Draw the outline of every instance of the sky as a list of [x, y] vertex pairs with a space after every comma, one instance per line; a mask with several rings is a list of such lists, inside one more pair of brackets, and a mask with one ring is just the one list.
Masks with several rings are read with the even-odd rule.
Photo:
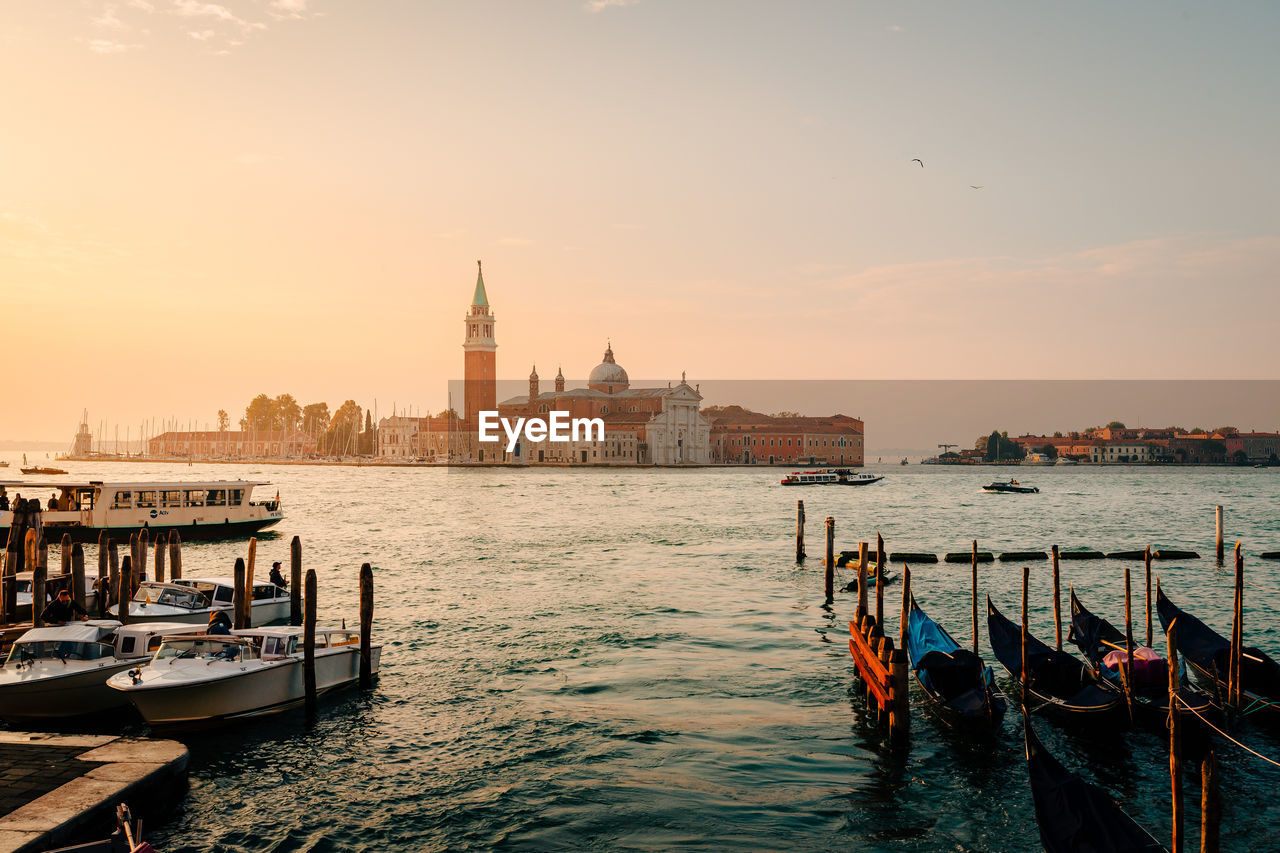
[[1275, 379], [1280, 256], [1280, 173], [1271, 162], [1279, 133], [1280, 7], [1264, 3], [885, 3], [728, 0], [223, 0], [9, 0], [0, 34], [0, 312], [8, 364], [0, 383], [0, 439], [69, 439], [85, 407], [91, 424], [138, 424], [153, 417], [210, 425], [221, 407], [238, 416], [253, 395], [291, 393], [300, 401], [441, 409], [462, 365], [463, 322], [481, 258], [497, 328], [499, 377], [586, 375], [608, 342], [632, 376], [697, 380], [864, 379]]

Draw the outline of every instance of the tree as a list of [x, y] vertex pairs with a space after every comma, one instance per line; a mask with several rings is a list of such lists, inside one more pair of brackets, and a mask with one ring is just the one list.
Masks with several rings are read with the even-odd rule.
[[438, 418], [446, 418], [457, 419], [459, 416], [455, 409], [449, 408], [438, 413], [435, 417]]
[[324, 440], [325, 452], [330, 455], [348, 455], [357, 451], [357, 440], [360, 432], [362, 411], [360, 406], [352, 400], [346, 400], [334, 414]]
[[984, 451], [984, 458], [987, 462], [1002, 460], [1024, 459], [1027, 452], [1016, 442], [997, 431], [993, 431], [986, 439], [984, 448], [979, 448]]
[[219, 432], [226, 432], [229, 428], [230, 421], [228, 413], [225, 409], [219, 409], [217, 413], [217, 426]]
[[367, 455], [372, 455], [376, 446], [375, 439], [375, 432], [371, 417], [371, 411], [366, 409], [365, 414], [365, 425], [364, 430], [360, 438], [360, 452]]
[[1243, 449], [1235, 451], [1232, 455], [1232, 461], [1239, 465], [1247, 464], [1248, 460], [1247, 455]]
[[306, 405], [302, 410], [301, 429], [305, 433], [319, 442], [329, 428], [331, 419], [327, 403], [321, 402]]
[[1221, 426], [1213, 430], [1217, 433], [1224, 435], [1237, 434], [1239, 431], [1235, 426]]
[[278, 428], [290, 432], [298, 430], [302, 419], [302, 409], [292, 395], [286, 393], [278, 396], [275, 400], [277, 414]]
[[1106, 426], [1107, 429], [1114, 429], [1121, 430], [1126, 429], [1125, 424], [1119, 421], [1110, 421]]
[[245, 418], [250, 429], [265, 431], [279, 429], [279, 410], [277, 402], [265, 394], [259, 394], [250, 402], [245, 412]]
[[1056, 446], [1052, 444], [1046, 444], [1037, 451], [1049, 459], [1057, 459], [1059, 454]]
[[1062, 438], [1064, 437], [1062, 432], [1060, 431], [1055, 431], [1052, 437], [1055, 438]]

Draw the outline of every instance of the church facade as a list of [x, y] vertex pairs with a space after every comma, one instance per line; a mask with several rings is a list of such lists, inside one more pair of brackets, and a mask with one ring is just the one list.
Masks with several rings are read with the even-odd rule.
[[[408, 417], [397, 415], [379, 420], [377, 456], [386, 460], [448, 462], [452, 464], [645, 465], [772, 464], [809, 460], [861, 466], [863, 421], [842, 415], [820, 418], [793, 416], [784, 419], [732, 407], [703, 411], [699, 385], [688, 383], [685, 375], [663, 387], [632, 387], [627, 371], [617, 361], [609, 341], [600, 363], [590, 370], [586, 388], [567, 388], [563, 371], [559, 369], [550, 389], [544, 391], [535, 366], [529, 377], [528, 393], [498, 401], [496, 374], [496, 320], [489, 303], [480, 262], [471, 306], [464, 318], [464, 373], [461, 412], [453, 408], [436, 417]], [[605, 435], [565, 442], [519, 440], [509, 451], [506, 442], [479, 442], [479, 412], [494, 411], [514, 424], [516, 418], [547, 418], [551, 412], [564, 412], [571, 418], [600, 419]]]

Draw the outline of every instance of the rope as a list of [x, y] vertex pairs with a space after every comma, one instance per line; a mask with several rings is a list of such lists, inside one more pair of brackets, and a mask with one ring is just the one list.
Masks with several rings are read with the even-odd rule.
[[1189, 705], [1179, 696], [1175, 694], [1173, 698], [1180, 705], [1200, 719], [1204, 724], [1215, 731], [1224, 738], [1242, 749], [1263, 760], [1280, 768], [1280, 762], [1272, 759], [1250, 748], [1234, 738], [1213, 724], [1197, 711]]
[[1280, 595], [1280, 589], [1262, 585], [1250, 580], [1247, 577], [1243, 579], [1245, 583], [1257, 589], [1275, 594]]

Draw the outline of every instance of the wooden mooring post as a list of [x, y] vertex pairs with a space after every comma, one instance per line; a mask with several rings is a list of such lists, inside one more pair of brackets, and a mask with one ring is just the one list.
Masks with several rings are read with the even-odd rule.
[[169, 532], [169, 551], [170, 573], [171, 579], [176, 581], [182, 578], [182, 547], [181, 538], [178, 530], [174, 529]]
[[1210, 748], [1201, 763], [1201, 838], [1200, 849], [1201, 853], [1220, 853], [1220, 832], [1221, 808], [1218, 784], [1217, 763], [1214, 751]]
[[1153, 648], [1152, 600], [1151, 577], [1152, 553], [1149, 544], [1144, 550], [1145, 592], [1146, 647]]
[[71, 550], [71, 571], [72, 599], [77, 606], [86, 610], [85, 569], [84, 551], [81, 543], [75, 543]]
[[72, 545], [71, 538], [69, 534], [64, 533], [60, 541], [60, 560], [61, 574], [65, 576], [71, 572], [71, 553]]
[[1125, 699], [1130, 721], [1132, 721], [1134, 710], [1132, 693], [1134, 672], [1133, 663], [1134, 644], [1133, 640], [1131, 602], [1131, 575], [1128, 563], [1126, 563], [1124, 569], [1126, 659], [1121, 671]]
[[28, 546], [28, 561], [35, 564], [32, 571], [32, 627], [40, 627], [44, 624], [40, 614], [46, 604], [46, 583], [47, 569], [46, 565], [39, 561], [37, 556], [38, 550], [37, 535], [36, 531], [29, 530], [26, 535]]
[[97, 609], [99, 617], [103, 618], [107, 617], [110, 599], [113, 589], [110, 585], [110, 564], [108, 554], [108, 548], [109, 536], [105, 530], [100, 533], [98, 541], [98, 578], [95, 587], [97, 591]]
[[1169, 693], [1168, 702], [1170, 710], [1168, 724], [1170, 736], [1170, 767], [1172, 810], [1172, 838], [1171, 853], [1181, 853], [1183, 837], [1182, 821], [1183, 817], [1183, 805], [1181, 771], [1180, 710], [1178, 703], [1179, 673], [1176, 642], [1176, 618], [1167, 630], [1168, 650], [1168, 685]]
[[253, 587], [254, 581], [256, 559], [257, 543], [256, 537], [251, 537], [249, 542], [246, 569], [246, 588], [251, 592]]
[[370, 563], [362, 563], [359, 576], [360, 601], [360, 685], [364, 688], [372, 687], [372, 648], [371, 637], [374, 608], [373, 570]]
[[859, 547], [858, 573], [857, 577], [858, 589], [857, 618], [860, 623], [868, 615], [867, 572], [868, 563], [867, 542], [860, 542]]
[[796, 546], [796, 562], [803, 562], [806, 558], [804, 539], [805, 515], [803, 500], [797, 500]]
[[316, 707], [315, 638], [317, 606], [317, 581], [314, 569], [309, 569], [306, 574], [304, 604], [304, 690], [306, 711], [310, 715], [315, 713]]
[[114, 582], [117, 607], [117, 619], [122, 625], [127, 624], [129, 615], [128, 611], [129, 601], [131, 597], [130, 588], [132, 573], [132, 555], [126, 555], [123, 559], [118, 570], [113, 559], [111, 568], [114, 575]]
[[1027, 701], [1027, 692], [1030, 685], [1030, 678], [1028, 668], [1028, 606], [1029, 566], [1023, 566], [1022, 593], [1021, 630], [1021, 644], [1019, 680], [1021, 689], [1022, 701], [1025, 707]]
[[972, 541], [971, 564], [971, 603], [973, 651], [975, 655], [979, 653], [978, 601], [977, 593], [978, 569], [978, 544], [976, 539]]
[[246, 604], [246, 566], [243, 558], [237, 558], [234, 565], [233, 574], [233, 629], [240, 630], [250, 627], [245, 618]]
[[[900, 741], [909, 729], [909, 718], [906, 656], [902, 648], [895, 648], [894, 641], [885, 634], [881, 621], [867, 611], [867, 543], [860, 543], [859, 578], [859, 602], [854, 621], [850, 622], [850, 650], [858, 674], [866, 690], [867, 705], [878, 721], [887, 721], [891, 738]], [[904, 563], [904, 590], [902, 618], [899, 628], [899, 647], [905, 642], [907, 617], [910, 598], [909, 569]]]
[[1236, 569], [1234, 599], [1234, 615], [1230, 650], [1228, 684], [1228, 702], [1238, 710], [1241, 708], [1242, 680], [1243, 626], [1244, 563], [1241, 543], [1237, 542], [1235, 548], [1235, 561]]
[[1223, 509], [1223, 505], [1216, 505], [1215, 510], [1216, 544], [1216, 555], [1217, 563], [1220, 567], [1224, 561], [1224, 538]]
[[165, 582], [165, 570], [168, 545], [166, 533], [161, 532], [156, 538], [154, 545], [154, 580], [158, 582]]
[[878, 625], [883, 625], [884, 602], [884, 571], [885, 561], [884, 544], [882, 536], [877, 531], [876, 589], [876, 604], [875, 617]]
[[1062, 651], [1062, 636], [1060, 602], [1060, 586], [1059, 553], [1058, 545], [1054, 544], [1052, 548], [1053, 603], [1056, 644], [1057, 651]]
[[835, 551], [834, 547], [835, 533], [835, 517], [827, 516], [825, 524], [826, 533], [825, 546], [825, 595], [828, 603], [832, 602], [834, 597]]
[[295, 535], [291, 541], [290, 554], [291, 573], [290, 578], [290, 625], [295, 627], [302, 625], [302, 588], [303, 584], [302, 565], [302, 544], [299, 536]]
[[150, 546], [150, 535], [149, 528], [145, 527], [139, 531], [138, 538], [138, 557], [135, 563], [135, 570], [134, 575], [136, 579], [134, 589], [136, 593], [137, 586], [141, 581], [150, 577], [147, 573], [148, 559], [148, 554]]

